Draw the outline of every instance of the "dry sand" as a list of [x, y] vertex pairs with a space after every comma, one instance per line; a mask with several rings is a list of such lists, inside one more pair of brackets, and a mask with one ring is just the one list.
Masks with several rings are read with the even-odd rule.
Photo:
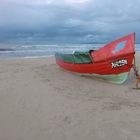
[[[54, 58], [41, 58], [39, 59], [31, 59], [9, 60], [0, 60], [0, 140], [140, 140], [140, 90], [134, 90], [131, 88], [135, 87], [135, 79], [132, 71], [127, 82], [122, 85], [116, 85], [99, 80], [87, 77], [82, 77], [66, 71], [58, 67], [55, 63]], [[136, 58], [140, 60], [140, 55]], [[140, 61], [137, 62], [140, 66]]]

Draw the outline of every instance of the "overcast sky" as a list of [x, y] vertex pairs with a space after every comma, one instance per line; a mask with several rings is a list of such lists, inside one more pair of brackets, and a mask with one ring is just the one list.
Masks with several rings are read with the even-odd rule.
[[137, 42], [140, 42], [140, 0], [0, 0], [0, 41], [6, 40], [23, 39], [26, 41], [35, 40], [45, 40], [49, 41], [69, 42], [76, 42], [80, 43], [87, 42], [98, 42], [98, 43], [110, 41], [124, 35], [128, 34], [132, 32], [136, 32], [136, 36]]

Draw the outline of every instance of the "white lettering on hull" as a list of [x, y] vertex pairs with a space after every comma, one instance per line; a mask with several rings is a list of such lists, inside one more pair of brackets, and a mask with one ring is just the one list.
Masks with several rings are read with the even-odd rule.
[[115, 68], [123, 66], [128, 64], [128, 63], [127, 59], [121, 59], [123, 60], [118, 60], [114, 62], [110, 63], [112, 64], [112, 68]]

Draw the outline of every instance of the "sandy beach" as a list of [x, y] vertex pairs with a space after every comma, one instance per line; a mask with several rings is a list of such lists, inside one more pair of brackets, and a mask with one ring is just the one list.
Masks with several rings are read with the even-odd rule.
[[[136, 82], [133, 71], [131, 71], [128, 81], [122, 85], [117, 85], [100, 80], [88, 77], [83, 77], [66, 71], [58, 67], [55, 62], [54, 56], [49, 58], [19, 59], [6, 59], [0, 60], [0, 140], [140, 140], [140, 90], [134, 90], [135, 84]], [[140, 54], [137, 53], [137, 63], [140, 67]]]

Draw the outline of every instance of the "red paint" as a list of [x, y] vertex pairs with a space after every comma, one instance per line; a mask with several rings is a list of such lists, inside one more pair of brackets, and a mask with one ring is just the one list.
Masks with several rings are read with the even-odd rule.
[[[93, 59], [93, 62], [97, 62], [104, 61], [108, 59], [113, 59], [111, 58], [116, 57], [123, 56], [123, 55], [132, 53], [136, 50], [134, 50], [135, 46], [134, 47], [135, 43], [135, 34], [133, 33], [131, 34], [126, 36], [112, 42], [100, 48], [96, 51], [92, 52], [91, 55]], [[124, 48], [119, 51], [115, 53], [113, 53], [113, 52], [120, 43], [124, 42], [124, 41], [126, 42]]]
[[[134, 34], [135, 33], [131, 34], [115, 41], [103, 47], [98, 50], [91, 53], [91, 55], [93, 58], [94, 63], [90, 64], [74, 64], [66, 62], [65, 62], [61, 60], [56, 59], [56, 63], [61, 67], [62, 67], [67, 70], [79, 73], [88, 74], [99, 74], [103, 75], [112, 74], [118, 74], [124, 72], [129, 72], [133, 65], [134, 53], [135, 55], [134, 46]], [[123, 59], [127, 59], [128, 64], [120, 67], [112, 68], [112, 62], [118, 61]], [[112, 52], [115, 48], [115, 47], [119, 42], [123, 42], [121, 41], [126, 41], [125, 47], [116, 54], [116, 55], [113, 53]]]
[[116, 60], [118, 60], [122, 59], [122, 57], [119, 58], [119, 57], [115, 59], [114, 58], [112, 62], [112, 59], [110, 60], [98, 63], [88, 64], [74, 64], [65, 62], [60, 60], [56, 60], [56, 63], [61, 67], [62, 67], [67, 70], [79, 73], [90, 74], [100, 74], [104, 75], [109, 74], [118, 74], [123, 72], [127, 72], [131, 70], [129, 69], [131, 69], [133, 65], [132, 64], [134, 54], [130, 54], [125, 57], [123, 57], [123, 58], [128, 60], [128, 65], [122, 66], [123, 67], [112, 68], [112, 64], [110, 64]]

